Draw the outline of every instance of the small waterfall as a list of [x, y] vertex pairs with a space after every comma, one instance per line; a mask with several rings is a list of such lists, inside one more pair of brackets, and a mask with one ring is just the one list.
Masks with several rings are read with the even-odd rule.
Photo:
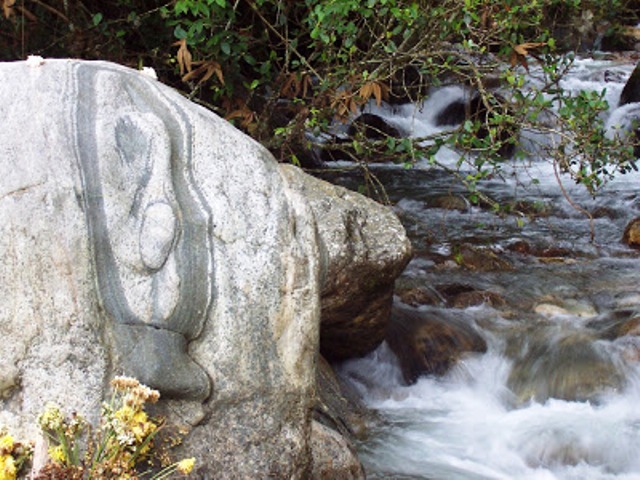
[[[486, 352], [466, 354], [444, 377], [422, 376], [412, 385], [405, 385], [397, 358], [386, 343], [367, 357], [342, 364], [338, 371], [384, 419], [358, 447], [370, 479], [504, 480], [640, 480], [640, 257], [620, 241], [626, 222], [640, 215], [639, 176], [636, 172], [616, 179], [594, 200], [564, 181], [573, 198], [594, 213], [592, 221], [572, 207], [558, 187], [550, 162], [543, 158], [513, 164], [503, 180], [487, 180], [481, 187], [499, 201], [539, 202], [545, 214], [500, 218], [478, 207], [467, 206], [454, 210], [442, 209], [434, 199], [440, 195], [464, 195], [464, 191], [425, 161], [409, 172], [401, 168], [376, 170], [414, 242], [416, 254], [398, 284], [442, 292], [455, 284], [476, 291], [489, 291], [505, 300], [505, 305], [446, 306], [441, 295], [434, 305], [412, 307], [423, 314], [441, 311], [467, 318], [488, 344]], [[637, 103], [617, 108], [618, 97], [634, 65], [587, 59], [577, 61], [562, 87], [571, 91], [604, 89], [611, 108], [606, 119], [612, 135], [639, 111]], [[423, 138], [449, 127], [438, 127], [433, 123], [438, 111], [470, 94], [464, 87], [450, 86], [433, 93], [422, 105], [397, 107], [370, 106], [370, 110], [413, 137]], [[514, 268], [470, 271], [445, 260], [459, 245], [488, 248]], [[439, 152], [439, 161], [453, 165], [458, 157], [454, 151]], [[522, 188], [522, 174], [538, 179], [538, 186]], [[596, 242], [589, 242], [590, 220], [595, 226]], [[536, 82], [536, 72], [532, 69], [530, 82]]]

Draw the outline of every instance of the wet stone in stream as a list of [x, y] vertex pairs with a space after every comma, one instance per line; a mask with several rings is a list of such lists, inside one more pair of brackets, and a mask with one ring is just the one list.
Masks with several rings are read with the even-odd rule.
[[561, 334], [556, 338], [549, 338], [550, 335], [539, 335], [531, 340], [531, 344], [525, 354], [520, 358], [516, 359], [508, 379], [508, 386], [514, 393], [519, 404], [532, 400], [543, 402], [551, 398], [573, 401], [597, 401], [600, 396], [608, 391], [621, 389], [625, 383], [623, 374], [618, 370], [613, 360], [604, 353], [595, 342], [596, 338], [583, 332], [574, 331]]

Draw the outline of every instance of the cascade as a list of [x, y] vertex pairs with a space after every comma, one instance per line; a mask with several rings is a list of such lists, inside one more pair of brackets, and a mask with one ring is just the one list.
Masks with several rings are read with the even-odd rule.
[[[502, 178], [485, 180], [481, 189], [503, 203], [516, 200], [537, 212], [527, 217], [500, 216], [463, 202], [453, 209], [442, 208], [437, 198], [463, 196], [465, 192], [452, 179], [423, 160], [409, 171], [399, 166], [374, 166], [412, 240], [416, 254], [398, 283], [397, 303], [408, 302], [402, 291], [435, 291], [430, 305], [411, 306], [422, 315], [460, 315], [486, 340], [487, 351], [464, 354], [445, 376], [423, 376], [409, 386], [403, 378], [397, 357], [385, 342], [366, 358], [348, 361], [338, 371], [384, 419], [358, 447], [370, 479], [494, 480], [501, 479], [624, 480], [640, 479], [640, 293], [640, 256], [620, 241], [626, 224], [640, 215], [637, 172], [617, 177], [594, 199], [565, 177], [563, 185], [573, 202], [593, 212], [593, 220], [574, 208], [560, 188], [550, 161], [543, 157], [505, 163]], [[577, 59], [561, 87], [570, 91], [605, 89], [610, 107], [606, 120], [611, 129], [627, 121], [639, 104], [617, 107], [619, 96], [634, 65], [601, 60]], [[435, 126], [436, 113], [469, 93], [463, 87], [449, 86], [431, 95], [424, 104], [389, 107], [370, 105], [369, 112], [383, 117], [391, 125], [415, 137], [425, 137], [446, 127]], [[512, 268], [462, 268], [450, 259], [461, 245], [485, 249], [506, 262]], [[502, 302], [465, 305], [445, 298], [454, 290], [490, 292]], [[439, 163], [454, 165], [459, 154], [443, 148], [438, 154]], [[353, 182], [346, 174], [338, 174], [332, 181]], [[590, 221], [595, 229], [595, 241], [590, 241]], [[533, 70], [529, 81], [537, 81]], [[523, 180], [535, 178], [534, 184]]]

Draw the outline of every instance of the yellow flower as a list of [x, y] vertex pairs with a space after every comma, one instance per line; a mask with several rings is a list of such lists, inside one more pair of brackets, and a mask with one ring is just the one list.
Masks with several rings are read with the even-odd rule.
[[195, 458], [187, 458], [189, 459], [184, 459], [180, 461], [176, 464], [177, 471], [183, 474], [189, 474], [193, 469], [195, 465]]
[[142, 442], [146, 437], [157, 429], [157, 427], [153, 422], [149, 421], [145, 412], [141, 410], [138, 410], [126, 405], [115, 412], [114, 417], [119, 421], [120, 425], [119, 433], [123, 434], [127, 432], [131, 433], [137, 442]]
[[45, 407], [45, 411], [38, 417], [38, 422], [43, 429], [47, 430], [56, 431], [60, 429], [63, 425], [64, 421], [64, 416], [60, 408], [56, 403], [50, 403]]
[[13, 450], [14, 446], [14, 440], [12, 436], [8, 434], [3, 435], [5, 436], [0, 437], [0, 455], [9, 454], [11, 454]]
[[64, 450], [61, 445], [49, 448], [48, 451], [49, 456], [55, 463], [60, 464], [64, 464], [66, 461], [66, 456]]
[[132, 419], [131, 426], [131, 431], [135, 436], [137, 441], [140, 442], [142, 441], [150, 434], [156, 429], [156, 425], [152, 421], [148, 421], [146, 413], [142, 411], [136, 413]]
[[0, 480], [16, 480], [17, 469], [14, 460], [12, 456], [7, 454], [2, 454], [4, 455], [0, 455]]

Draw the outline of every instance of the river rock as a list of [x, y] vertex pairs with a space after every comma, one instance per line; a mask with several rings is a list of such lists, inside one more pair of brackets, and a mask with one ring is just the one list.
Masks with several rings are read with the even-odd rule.
[[412, 249], [403, 227], [391, 209], [344, 188], [326, 183], [287, 167], [283, 167], [284, 174], [294, 176], [297, 187], [308, 203], [318, 221], [318, 233], [323, 284], [321, 291], [321, 333], [320, 346], [322, 354], [330, 361], [334, 361], [363, 356], [375, 349], [384, 339], [390, 316], [395, 280], [403, 270], [411, 258]]
[[621, 93], [619, 101], [619, 107], [630, 103], [640, 102], [640, 63], [638, 63], [626, 83]]
[[636, 248], [640, 248], [640, 218], [636, 218], [629, 222], [626, 227], [623, 234], [622, 241], [631, 247]]
[[395, 307], [393, 313], [391, 323], [387, 332], [387, 343], [398, 359], [404, 379], [409, 384], [415, 383], [421, 375], [443, 375], [466, 354], [472, 352], [482, 353], [486, 352], [487, 346], [485, 341], [478, 333], [467, 319], [461, 316], [444, 316], [435, 312], [399, 307]]
[[395, 293], [403, 303], [415, 307], [422, 305], [438, 305], [444, 303], [443, 298], [433, 289], [422, 286], [413, 287], [396, 289]]
[[347, 131], [347, 135], [352, 138], [359, 134], [363, 137], [370, 140], [377, 140], [384, 139], [388, 137], [399, 138], [401, 137], [400, 131], [384, 119], [378, 115], [367, 113], [363, 113], [352, 122]]
[[465, 308], [485, 304], [492, 307], [502, 307], [506, 305], [505, 299], [499, 294], [495, 292], [483, 290], [476, 290], [468, 292], [462, 292], [453, 299], [451, 306], [455, 308]]
[[339, 160], [350, 160], [357, 159], [361, 161], [372, 162], [379, 162], [392, 161], [395, 159], [394, 154], [387, 151], [385, 144], [381, 146], [375, 147], [373, 143], [368, 145], [373, 148], [364, 152], [356, 152], [353, 146], [354, 141], [364, 142], [371, 141], [379, 141], [388, 138], [400, 138], [404, 135], [399, 129], [377, 114], [363, 113], [354, 119], [347, 129], [346, 136], [338, 137], [334, 138], [332, 143], [326, 145], [321, 150], [319, 156], [322, 161], [327, 162]]
[[573, 401], [597, 401], [598, 397], [608, 390], [621, 388], [624, 384], [624, 377], [610, 357], [596, 344], [593, 336], [577, 332], [572, 332], [553, 335], [543, 335], [537, 338], [530, 339], [530, 345], [524, 354], [515, 361], [509, 376], [508, 385], [520, 403], [533, 399], [539, 402], [543, 402], [550, 398], [555, 398]]
[[600, 337], [609, 340], [614, 340], [620, 337], [627, 336], [640, 336], [640, 317], [635, 310], [617, 310], [606, 313], [594, 319], [587, 324], [588, 327], [594, 329]]
[[179, 93], [133, 70], [104, 62], [39, 60], [0, 64], [0, 171], [0, 251], [4, 252], [0, 270], [0, 331], [4, 340], [0, 344], [0, 423], [24, 441], [36, 437], [36, 417], [50, 400], [95, 422], [113, 374], [132, 375], [162, 393], [159, 410], [188, 432], [176, 454], [198, 458], [196, 478], [309, 478], [314, 465], [311, 454], [319, 443], [335, 453], [344, 446], [334, 434], [313, 435], [312, 419], [322, 291], [324, 310], [329, 312], [330, 340], [340, 335], [339, 321], [353, 343], [356, 331], [373, 318], [375, 326], [363, 332], [364, 341], [351, 352], [365, 351], [382, 338], [386, 299], [411, 250], [400, 224], [386, 208], [279, 165], [265, 149], [210, 112], [185, 100]]
[[443, 196], [439, 196], [434, 198], [429, 202], [429, 206], [433, 208], [439, 208], [447, 210], [456, 210], [462, 212], [468, 211], [470, 206], [468, 201], [464, 197], [457, 195], [445, 195]]
[[394, 71], [391, 81], [388, 103], [395, 105], [401, 105], [409, 103], [417, 103], [427, 96], [431, 82], [427, 76], [421, 72], [418, 66], [414, 65], [406, 65]]
[[312, 455], [312, 465], [311, 480], [362, 480], [366, 479], [364, 470], [357, 456], [354, 448], [339, 434], [335, 431], [318, 422], [314, 421], [312, 425], [311, 447]]
[[464, 243], [455, 249], [454, 260], [460, 265], [470, 270], [479, 271], [510, 271], [515, 268], [509, 261], [501, 257], [488, 248], [478, 247]]
[[[488, 108], [481, 95], [476, 92], [466, 98], [457, 100], [449, 104], [436, 114], [435, 123], [438, 126], [453, 126], [461, 124], [466, 120], [473, 122], [479, 122], [480, 126], [477, 131], [477, 138], [484, 139], [490, 134], [487, 125], [492, 124], [496, 115], [508, 109], [508, 103], [502, 96], [495, 94], [495, 104], [492, 108]], [[515, 153], [517, 130], [515, 126], [508, 126], [507, 128], [498, 130], [496, 140], [501, 144], [497, 153], [503, 158], [508, 159]]]
[[368, 425], [376, 419], [375, 415], [362, 402], [359, 396], [350, 385], [341, 381], [325, 358], [320, 355], [317, 366], [316, 399], [314, 411], [314, 419], [338, 432], [351, 442], [365, 438], [368, 432]]

